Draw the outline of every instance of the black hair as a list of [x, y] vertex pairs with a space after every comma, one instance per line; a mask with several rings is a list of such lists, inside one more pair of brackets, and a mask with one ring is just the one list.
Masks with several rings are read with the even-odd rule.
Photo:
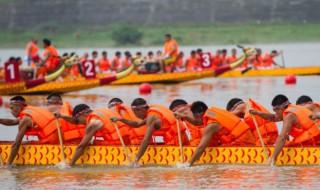
[[49, 39], [45, 38], [44, 40], [43, 38], [43, 43], [46, 45], [50, 46], [51, 45], [51, 41]]
[[148, 54], [149, 56], [155, 54], [151, 51], [149, 51]]
[[102, 55], [107, 54], [107, 52], [106, 51], [102, 51]]
[[313, 102], [313, 100], [311, 99], [312, 98], [306, 95], [303, 95], [301, 96], [296, 100], [296, 104], [299, 105], [304, 104], [309, 102]]
[[284, 95], [280, 94], [278, 95], [276, 95], [273, 99], [271, 105], [274, 106], [279, 106], [286, 102], [287, 100], [288, 102], [288, 98]]
[[272, 50], [271, 53], [277, 54], [278, 53], [277, 50]]
[[62, 53], [64, 54], [61, 56], [66, 57], [68, 56], [68, 53]]
[[19, 95], [17, 96], [15, 96], [10, 99], [10, 101], [20, 101], [25, 102], [26, 101], [24, 97]]
[[142, 56], [141, 55], [143, 54], [139, 51], [135, 53], [137, 54], [136, 55]]
[[221, 53], [222, 52], [223, 53], [227, 53], [227, 49], [222, 49]]
[[172, 35], [168, 33], [164, 35], [166, 36], [165, 37], [171, 38], [172, 36]]
[[185, 100], [181, 99], [176, 99], [172, 101], [169, 107], [170, 110], [172, 110], [176, 107], [182, 105], [187, 105], [188, 104]]
[[46, 99], [48, 100], [53, 97], [56, 97], [62, 100], [62, 98], [60, 94], [56, 93], [52, 93], [48, 95]]
[[74, 117], [80, 112], [86, 109], [90, 109], [90, 107], [88, 105], [84, 104], [79, 104], [75, 106], [73, 110], [72, 115]]
[[118, 52], [115, 52], [116, 57], [117, 56], [121, 56], [121, 52], [120, 51], [116, 51]]
[[229, 111], [238, 103], [241, 102], [243, 102], [243, 100], [239, 98], [233, 98], [227, 103], [226, 110]]
[[98, 54], [98, 52], [97, 51], [93, 51], [92, 54]]
[[200, 48], [195, 51], [198, 53], [202, 52], [202, 48], [201, 50]]
[[208, 107], [204, 102], [200, 101], [196, 101], [194, 102], [193, 102], [191, 106], [191, 110], [193, 114], [198, 114], [205, 113], [207, 111]]
[[131, 104], [131, 106], [137, 106], [146, 105], [147, 103], [145, 99], [141, 98], [136, 98], [136, 100], [135, 98]]
[[123, 101], [119, 98], [113, 98], [107, 103], [110, 104], [114, 102], [121, 103], [123, 103]]
[[197, 51], [193, 50], [189, 53], [192, 54], [196, 54], [196, 52]]

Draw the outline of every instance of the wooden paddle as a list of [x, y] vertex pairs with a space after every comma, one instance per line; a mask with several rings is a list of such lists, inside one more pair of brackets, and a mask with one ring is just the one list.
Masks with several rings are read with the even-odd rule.
[[181, 163], [184, 163], [184, 157], [183, 146], [182, 142], [181, 129], [180, 123], [178, 119], [176, 119], [176, 123], [178, 132], [179, 148], [180, 150], [180, 159]]
[[285, 62], [283, 51], [281, 51], [280, 54], [281, 54], [282, 66], [284, 69], [286, 67]]
[[63, 136], [62, 138], [61, 126], [59, 120], [60, 119], [56, 119], [57, 125], [58, 134], [60, 146], [61, 150], [62, 160], [65, 164], [66, 163], [66, 159], [64, 151]]
[[0, 153], [0, 166], [4, 165], [4, 161]]
[[131, 156], [126, 145], [125, 144], [121, 134], [118, 126], [116, 122], [113, 122], [111, 121], [115, 129], [121, 143], [122, 147], [123, 147], [125, 156], [129, 159], [129, 163], [133, 162], [132, 161]]
[[[256, 119], [255, 116], [253, 116], [250, 112], [250, 116], [252, 117], [256, 130], [258, 134], [259, 140], [263, 148], [266, 159], [267, 160], [269, 160], [269, 153], [267, 148], [266, 147], [262, 137], [261, 132], [260, 130]], [[250, 108], [249, 104], [247, 104], [247, 107]]]

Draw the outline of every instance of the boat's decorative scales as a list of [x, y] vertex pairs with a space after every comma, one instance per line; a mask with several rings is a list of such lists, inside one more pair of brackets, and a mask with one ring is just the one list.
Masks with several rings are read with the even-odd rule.
[[[263, 147], [208, 147], [197, 163], [198, 164], [244, 164], [259, 165], [268, 163], [263, 152]], [[120, 146], [90, 146], [81, 157], [77, 163], [78, 164], [93, 165], [128, 165], [134, 158], [138, 150], [138, 146], [132, 146], [128, 147], [130, 153], [130, 158], [126, 157], [123, 148]], [[61, 150], [59, 145], [21, 145], [18, 155], [14, 163], [18, 165], [53, 165], [61, 162]], [[286, 165], [290, 166], [305, 165], [320, 165], [320, 148], [316, 147], [288, 147], [283, 149], [278, 158], [276, 164], [281, 166]], [[172, 166], [181, 163], [179, 147], [167, 146], [150, 146], [141, 160], [140, 163], [144, 165], [153, 165]], [[11, 145], [7, 143], [2, 143], [0, 146], [0, 150], [3, 160], [7, 160], [10, 152]], [[71, 160], [77, 146], [73, 145], [71, 146], [65, 146], [65, 153], [67, 160]], [[184, 160], [185, 162], [189, 160], [197, 147], [184, 147]], [[273, 147], [268, 147], [269, 155], [273, 152]]]

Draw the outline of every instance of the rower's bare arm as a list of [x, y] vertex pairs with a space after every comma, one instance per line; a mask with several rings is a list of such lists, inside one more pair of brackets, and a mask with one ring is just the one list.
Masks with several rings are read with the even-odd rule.
[[0, 119], [0, 124], [1, 124], [8, 126], [12, 126], [20, 124], [19, 123], [19, 119]]
[[78, 120], [73, 118], [73, 117], [65, 115], [61, 115], [60, 113], [56, 113], [54, 114], [56, 118], [60, 118], [70, 123], [75, 124], [79, 124], [79, 121]]
[[211, 140], [213, 135], [219, 131], [220, 127], [221, 126], [217, 123], [211, 123], [206, 126], [204, 134], [194, 154], [193, 153], [191, 160], [190, 158], [189, 166], [192, 166], [196, 160], [197, 161], [200, 158], [205, 149], [208, 145]]
[[249, 112], [253, 115], [257, 115], [262, 118], [266, 120], [274, 122], [278, 122], [281, 121], [281, 118], [277, 117], [276, 114], [262, 112], [255, 110], [251, 109], [253, 110], [249, 110]]
[[146, 124], [146, 120], [136, 121], [129, 120], [122, 118], [120, 118], [117, 120], [127, 125], [129, 125], [129, 126], [134, 128], [138, 128]]
[[147, 130], [142, 141], [140, 145], [139, 150], [137, 154], [135, 159], [135, 163], [139, 163], [138, 162], [144, 154], [149, 144], [153, 131], [160, 128], [161, 124], [161, 121], [155, 117], [151, 116], [153, 117], [148, 117], [146, 122], [147, 126]]
[[274, 163], [276, 160], [279, 154], [283, 148], [285, 144], [285, 143], [293, 125], [295, 124], [297, 119], [295, 115], [291, 113], [286, 116], [283, 121], [283, 127], [276, 141], [275, 146], [274, 152], [271, 159], [272, 163]]

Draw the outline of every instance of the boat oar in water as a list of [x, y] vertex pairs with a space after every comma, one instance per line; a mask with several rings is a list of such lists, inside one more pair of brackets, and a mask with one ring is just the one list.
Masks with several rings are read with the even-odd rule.
[[117, 123], [116, 123], [112, 121], [111, 121], [115, 129], [119, 139], [121, 143], [122, 147], [124, 151], [125, 156], [128, 158], [129, 163], [131, 163], [132, 162], [131, 155], [126, 145], [125, 144], [121, 134], [118, 126]]
[[182, 142], [181, 129], [180, 122], [177, 118], [176, 121], [176, 122], [178, 134], [179, 147], [180, 153], [180, 162], [183, 163], [184, 163], [184, 157], [183, 146]]
[[67, 166], [66, 159], [64, 151], [64, 147], [63, 138], [61, 130], [61, 126], [59, 120], [60, 119], [56, 119], [56, 123], [58, 132], [59, 141], [61, 150], [61, 153], [62, 161], [56, 165], [59, 167], [64, 168]]
[[[254, 116], [250, 113], [249, 113], [251, 117], [253, 120], [253, 122], [257, 132], [261, 146], [263, 147], [263, 151], [266, 159], [265, 160], [265, 161], [269, 160], [269, 152], [265, 145], [265, 144], [262, 137], [261, 132], [259, 128], [258, 123], [255, 117], [256, 116]], [[249, 104], [247, 104], [247, 107], [250, 108]]]

